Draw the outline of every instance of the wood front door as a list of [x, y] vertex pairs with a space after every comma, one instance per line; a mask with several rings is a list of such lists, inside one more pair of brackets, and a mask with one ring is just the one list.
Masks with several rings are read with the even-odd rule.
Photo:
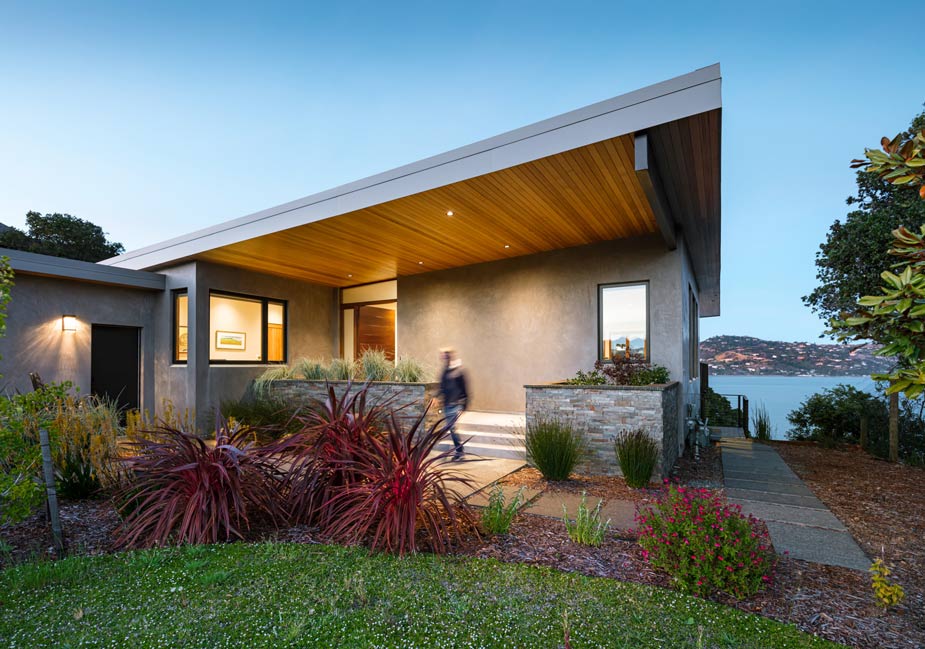
[[355, 357], [357, 358], [367, 349], [382, 349], [390, 360], [395, 360], [395, 324], [396, 310], [394, 304], [389, 308], [381, 306], [366, 305], [357, 308], [355, 316], [356, 320]]

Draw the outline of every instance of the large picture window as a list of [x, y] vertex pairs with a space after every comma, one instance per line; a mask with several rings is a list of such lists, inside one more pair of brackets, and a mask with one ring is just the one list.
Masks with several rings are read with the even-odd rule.
[[608, 284], [599, 286], [599, 359], [606, 361], [612, 361], [619, 358], [649, 360], [648, 307], [648, 282], [630, 284]]
[[286, 361], [286, 327], [287, 315], [285, 302], [263, 298], [216, 292], [210, 292], [209, 328], [210, 361], [214, 363], [281, 363]]

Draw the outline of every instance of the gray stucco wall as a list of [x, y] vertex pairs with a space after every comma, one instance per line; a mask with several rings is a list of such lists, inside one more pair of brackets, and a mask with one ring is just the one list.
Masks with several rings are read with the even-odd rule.
[[401, 278], [398, 284], [398, 355], [410, 355], [435, 363], [438, 348], [449, 344], [458, 349], [468, 371], [475, 409], [499, 411], [525, 411], [524, 384], [552, 383], [570, 377], [579, 369], [590, 369], [597, 358], [598, 334], [598, 284], [649, 280], [651, 360], [670, 369], [672, 379], [687, 383], [684, 315], [687, 285], [682, 288], [683, 247], [669, 252], [659, 237], [653, 236], [607, 242]]
[[[139, 391], [142, 407], [150, 407], [154, 402], [155, 387], [154, 370], [156, 323], [155, 306], [158, 294], [151, 291], [102, 285], [67, 279], [17, 274], [8, 311], [6, 336], [0, 339], [0, 375], [0, 384], [5, 392], [32, 391], [29, 372], [37, 372], [45, 382], [71, 381], [85, 394], [90, 392], [91, 368], [91, 324], [140, 327], [141, 374]], [[63, 332], [61, 317], [66, 314], [78, 316], [77, 332]]]
[[170, 336], [161, 341], [158, 351], [158, 402], [164, 397], [172, 399], [177, 408], [195, 408], [198, 425], [207, 431], [212, 424], [212, 409], [220, 404], [221, 400], [243, 397], [251, 381], [269, 366], [259, 363], [244, 365], [214, 365], [209, 363], [209, 290], [225, 291], [288, 301], [288, 358], [290, 362], [301, 357], [332, 357], [336, 353], [338, 341], [337, 293], [335, 289], [221, 265], [202, 262], [192, 262], [184, 265], [159, 271], [167, 276], [167, 291], [160, 302], [158, 320], [165, 323], [166, 331], [172, 331], [172, 290], [186, 288], [190, 294], [189, 330], [196, 333], [190, 336], [189, 357], [187, 365], [173, 365]]

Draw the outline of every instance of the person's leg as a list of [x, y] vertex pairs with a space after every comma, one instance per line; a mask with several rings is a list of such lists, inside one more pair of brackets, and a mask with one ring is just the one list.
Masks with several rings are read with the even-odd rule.
[[455, 450], [456, 457], [462, 456], [464, 449], [463, 445], [456, 431], [456, 424], [462, 410], [457, 406], [448, 406], [445, 410], [447, 425]]

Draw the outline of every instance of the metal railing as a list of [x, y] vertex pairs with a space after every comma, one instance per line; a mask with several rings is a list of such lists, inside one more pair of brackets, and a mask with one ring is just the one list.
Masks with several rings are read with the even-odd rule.
[[[747, 434], [749, 423], [749, 401], [747, 395], [737, 394], [723, 394], [715, 393], [713, 397], [705, 400], [701, 405], [701, 416], [709, 421], [710, 427], [735, 427], [740, 428]], [[716, 399], [721, 397], [726, 403], [724, 404]]]

